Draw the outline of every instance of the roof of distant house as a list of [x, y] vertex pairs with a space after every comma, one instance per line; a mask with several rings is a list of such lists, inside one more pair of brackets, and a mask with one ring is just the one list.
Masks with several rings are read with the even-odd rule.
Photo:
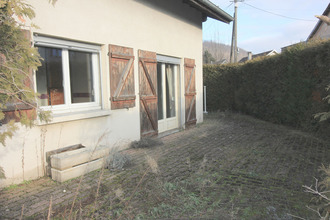
[[183, 0], [183, 2], [188, 4], [192, 7], [193, 7], [202, 12], [204, 17], [204, 21], [206, 21], [206, 18], [209, 17], [221, 21], [225, 23], [231, 23], [229, 22], [233, 21], [233, 17], [228, 14], [213, 3], [211, 1], [207, 0]]
[[[316, 33], [320, 27], [323, 22], [322, 20], [319, 20], [312, 31], [310, 35], [308, 36], [307, 40], [311, 39]], [[324, 16], [328, 16], [328, 15], [330, 12], [330, 3], [329, 3], [323, 14]]]
[[[269, 56], [274, 55], [279, 53], [275, 50], [271, 50], [269, 51], [263, 52], [258, 54], [252, 55], [252, 58], [250, 59], [256, 59], [254, 58], [265, 56]], [[248, 59], [248, 57], [246, 57], [242, 58], [239, 62], [241, 63], [242, 62], [246, 62]]]
[[216, 61], [212, 64], [227, 64], [228, 63], [227, 59], [222, 59], [220, 60]]

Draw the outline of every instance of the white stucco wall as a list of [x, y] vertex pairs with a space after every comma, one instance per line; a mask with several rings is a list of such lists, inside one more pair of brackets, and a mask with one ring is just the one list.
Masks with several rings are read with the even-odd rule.
[[[95, 1], [85, 0], [59, 0], [54, 7], [45, 0], [27, 0], [35, 9], [36, 17], [33, 21], [40, 29], [31, 29], [34, 33], [71, 40], [93, 43], [101, 45], [101, 78], [103, 110], [109, 114], [103, 116], [39, 126], [31, 128], [21, 128], [12, 139], [8, 139], [6, 147], [0, 146], [0, 166], [4, 169], [7, 179], [0, 179], [0, 188], [14, 183], [18, 183], [24, 180], [34, 179], [44, 175], [43, 170], [45, 163], [45, 152], [81, 143], [87, 147], [94, 147], [97, 142], [113, 147], [124, 147], [132, 141], [140, 139], [140, 132], [138, 62], [138, 49], [151, 51], [161, 54], [181, 58], [180, 72], [181, 96], [180, 125], [184, 125], [184, 93], [183, 88], [184, 58], [191, 58], [196, 60], [196, 114], [198, 123], [203, 122], [202, 69], [202, 14], [193, 8], [176, 0], [99, 0]], [[137, 94], [136, 104], [134, 108], [119, 110], [110, 110], [109, 77], [108, 44], [113, 44], [133, 48], [135, 57], [134, 67], [136, 96]], [[103, 135], [103, 139], [98, 140]]]

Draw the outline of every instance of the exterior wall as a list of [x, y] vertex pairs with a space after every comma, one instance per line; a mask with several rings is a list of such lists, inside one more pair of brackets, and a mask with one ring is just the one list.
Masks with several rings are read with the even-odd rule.
[[[313, 39], [329, 39], [330, 37], [330, 27], [324, 22], [322, 22], [320, 26], [312, 38]], [[329, 18], [330, 14], [330, 13], [328, 13], [327, 15]]]
[[[87, 147], [93, 147], [98, 144], [114, 147], [126, 147], [131, 141], [140, 139], [139, 90], [138, 63], [138, 49], [151, 51], [161, 54], [181, 58], [180, 73], [180, 101], [181, 105], [180, 114], [180, 126], [184, 126], [184, 58], [191, 58], [196, 60], [196, 111], [197, 123], [203, 122], [202, 69], [202, 14], [193, 8], [176, 0], [101, 0], [96, 1], [84, 0], [57, 1], [55, 7], [44, 0], [29, 0], [36, 13], [36, 17], [33, 21], [40, 29], [32, 29], [33, 33], [70, 40], [85, 42], [101, 45], [101, 55], [100, 59], [101, 67], [102, 112], [65, 115], [61, 117], [54, 116], [54, 122], [47, 125], [37, 125], [31, 129], [22, 127], [12, 139], [8, 139], [6, 147], [0, 146], [0, 165], [5, 171], [6, 179], [0, 179], [0, 188], [14, 183], [18, 183], [24, 180], [35, 179], [44, 175], [45, 153], [49, 151], [81, 143]], [[111, 44], [133, 48], [135, 59], [134, 64], [136, 104], [134, 108], [118, 110], [110, 110], [110, 101], [108, 44]]]
[[323, 22], [320, 27], [318, 31], [317, 31], [313, 37], [314, 39], [318, 39], [318, 38], [322, 39], [326, 39], [330, 38], [330, 29], [328, 25], [324, 22]]

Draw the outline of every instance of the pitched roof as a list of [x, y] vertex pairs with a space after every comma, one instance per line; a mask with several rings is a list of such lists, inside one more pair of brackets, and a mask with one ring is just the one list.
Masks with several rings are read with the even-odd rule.
[[210, 1], [208, 0], [183, 0], [183, 2], [188, 4], [192, 7], [193, 7], [202, 12], [205, 17], [210, 17], [217, 20], [221, 21], [225, 23], [231, 23], [229, 22], [233, 21], [233, 17], [228, 14]]
[[[319, 20], [312, 31], [310, 35], [308, 36], [307, 40], [311, 39], [316, 33], [320, 27], [323, 22], [322, 20]], [[329, 3], [323, 14], [324, 16], [328, 16], [328, 15], [330, 12], [330, 3]]]
[[[273, 55], [278, 54], [276, 50], [274, 49], [269, 51], [268, 51], [253, 55], [252, 56], [251, 58], [254, 59], [258, 57], [266, 56], [270, 56]], [[244, 57], [238, 62], [242, 63], [240, 62], [244, 62], [248, 60], [248, 57]]]
[[254, 58], [264, 56], [268, 56], [274, 54], [278, 54], [276, 50], [274, 49], [272, 50], [271, 50], [257, 54], [253, 55], [252, 58]]

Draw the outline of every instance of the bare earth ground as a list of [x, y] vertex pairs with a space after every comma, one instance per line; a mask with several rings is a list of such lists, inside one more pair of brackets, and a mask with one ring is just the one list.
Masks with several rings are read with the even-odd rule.
[[317, 219], [317, 216], [306, 208], [312, 196], [304, 192], [302, 186], [314, 184], [313, 176], [319, 178], [318, 168], [323, 164], [328, 165], [330, 161], [329, 143], [310, 134], [265, 122], [247, 116], [225, 113], [212, 113], [205, 117], [205, 123], [172, 135], [161, 138], [163, 145], [146, 149], [130, 149], [119, 153], [131, 156], [131, 164], [122, 171], [103, 169], [95, 171], [84, 176], [61, 184], [55, 182], [48, 178], [44, 178], [17, 186], [12, 186], [0, 191], [0, 219], [47, 219], [51, 213], [51, 218], [58, 219], [274, 219], [278, 220], [295, 219], [292, 215], [298, 216], [308, 219]]

